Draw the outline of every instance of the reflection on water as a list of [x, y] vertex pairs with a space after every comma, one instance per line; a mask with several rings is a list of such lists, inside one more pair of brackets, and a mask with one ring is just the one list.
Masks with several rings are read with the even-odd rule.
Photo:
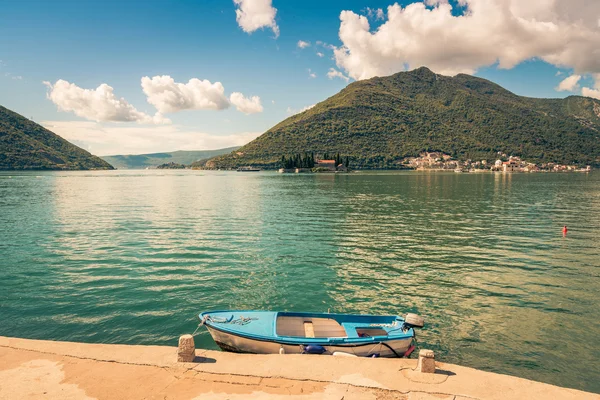
[[[387, 313], [417, 312], [427, 317], [427, 328], [419, 335], [420, 346], [434, 349], [443, 360], [598, 392], [600, 312], [597, 306], [600, 283], [600, 174], [512, 174], [379, 173], [296, 175], [252, 174], [194, 171], [104, 171], [100, 172], [0, 173], [0, 308], [3, 318], [0, 335], [110, 343], [174, 344], [179, 334], [195, 330], [196, 315], [200, 310], [235, 308]], [[201, 334], [197, 346], [215, 348], [208, 334]], [[560, 231], [564, 224], [571, 228], [565, 238]]]

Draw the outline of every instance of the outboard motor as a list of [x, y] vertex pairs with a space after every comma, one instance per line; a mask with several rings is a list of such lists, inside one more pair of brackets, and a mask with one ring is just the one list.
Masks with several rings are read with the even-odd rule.
[[423, 317], [413, 313], [409, 313], [405, 315], [405, 320], [404, 324], [407, 326], [414, 328], [423, 328], [424, 324], [424, 320]]

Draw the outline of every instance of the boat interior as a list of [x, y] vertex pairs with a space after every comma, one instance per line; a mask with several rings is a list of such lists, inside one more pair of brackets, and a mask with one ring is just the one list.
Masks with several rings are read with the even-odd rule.
[[[281, 336], [315, 338], [352, 338], [382, 336], [387, 336], [388, 332], [384, 329], [379, 327], [369, 326], [373, 323], [382, 323], [381, 321], [367, 320], [357, 320], [339, 321], [333, 318], [329, 318], [320, 316], [300, 315], [284, 315], [277, 315], [276, 328], [276, 335]], [[389, 323], [393, 321], [385, 321]]]

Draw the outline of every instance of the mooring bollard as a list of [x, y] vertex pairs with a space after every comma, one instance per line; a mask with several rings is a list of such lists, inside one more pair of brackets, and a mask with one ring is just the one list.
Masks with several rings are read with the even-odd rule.
[[193, 362], [195, 358], [195, 345], [193, 335], [187, 334], [179, 337], [178, 353], [177, 362]]
[[419, 355], [417, 369], [418, 372], [427, 373], [435, 373], [435, 359], [434, 352], [431, 350], [421, 349]]

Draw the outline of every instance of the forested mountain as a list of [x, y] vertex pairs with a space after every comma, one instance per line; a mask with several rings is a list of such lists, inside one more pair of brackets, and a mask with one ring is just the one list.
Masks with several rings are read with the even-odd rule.
[[220, 155], [229, 153], [239, 148], [239, 146], [215, 150], [189, 151], [179, 151], [147, 154], [131, 155], [122, 155], [102, 156], [101, 158], [108, 162], [116, 168], [121, 169], [138, 169], [153, 168], [163, 164], [172, 162], [174, 163], [188, 165], [196, 162], [199, 160], [205, 160]]
[[111, 165], [86, 151], [76, 146], [45, 128], [18, 114], [0, 106], [0, 170], [77, 170], [100, 169], [114, 169]]
[[571, 96], [564, 99], [541, 99], [518, 96], [487, 80], [463, 74], [453, 77], [441, 76], [423, 67], [412, 71], [354, 82], [335, 95], [306, 111], [286, 119], [253, 141], [232, 153], [212, 159], [206, 166], [221, 168], [229, 168], [244, 165], [275, 167], [283, 155], [311, 152], [322, 154], [326, 152], [349, 156], [352, 166], [360, 168], [396, 168], [404, 157], [417, 156], [422, 151], [441, 151], [459, 159], [496, 160], [498, 151], [534, 162], [553, 162], [600, 165], [600, 101], [590, 98]]

